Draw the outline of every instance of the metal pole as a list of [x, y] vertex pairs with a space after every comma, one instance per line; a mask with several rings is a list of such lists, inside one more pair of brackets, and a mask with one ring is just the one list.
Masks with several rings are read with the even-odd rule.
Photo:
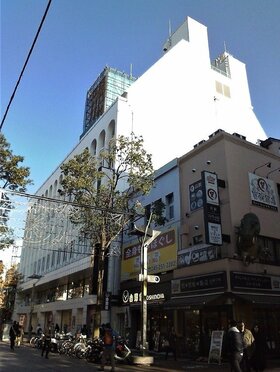
[[31, 325], [32, 327], [32, 317], [34, 306], [34, 299], [35, 287], [35, 283], [33, 283], [31, 295], [31, 299], [30, 308], [29, 319], [28, 334], [28, 338], [30, 342], [32, 335]]
[[142, 316], [142, 350], [143, 356], [146, 356], [147, 352], [147, 282], [148, 284], [147, 277], [147, 245], [143, 238], [142, 249], [142, 254], [143, 252], [142, 259], [143, 259], [142, 266], [142, 296], [141, 300]]

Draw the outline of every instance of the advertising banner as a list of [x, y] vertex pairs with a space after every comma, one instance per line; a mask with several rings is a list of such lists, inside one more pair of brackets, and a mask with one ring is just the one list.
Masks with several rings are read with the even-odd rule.
[[221, 364], [221, 355], [222, 349], [223, 337], [224, 331], [220, 331], [216, 330], [217, 331], [212, 331], [211, 338], [210, 350], [209, 351], [208, 363], [214, 363]]
[[200, 244], [178, 251], [178, 268], [181, 267], [188, 266], [199, 263], [210, 261], [217, 259], [217, 247], [203, 244]]
[[252, 204], [258, 206], [276, 211], [278, 210], [276, 191], [275, 184], [271, 179], [265, 178], [259, 176], [255, 174], [249, 173], [249, 183], [250, 193]]
[[192, 212], [203, 207], [203, 197], [202, 184], [201, 180], [198, 181], [190, 185], [189, 186], [189, 193], [190, 207], [190, 211]]
[[206, 243], [216, 245], [222, 245], [222, 236], [221, 221], [219, 201], [218, 186], [218, 178], [216, 174], [210, 172], [204, 171], [201, 173], [202, 177], [202, 184], [204, 203], [204, 211], [205, 233]]
[[[148, 274], [153, 274], [171, 270], [177, 268], [177, 246], [176, 231], [175, 229], [171, 229], [160, 234], [148, 247]], [[135, 244], [128, 245], [123, 248], [121, 275], [121, 280], [133, 279], [137, 278], [140, 272], [141, 262], [141, 243], [134, 243]]]

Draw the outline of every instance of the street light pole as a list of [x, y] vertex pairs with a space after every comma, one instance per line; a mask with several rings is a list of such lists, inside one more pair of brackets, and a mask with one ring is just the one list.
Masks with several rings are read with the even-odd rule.
[[33, 283], [32, 288], [31, 294], [30, 309], [29, 317], [28, 332], [28, 336], [29, 342], [32, 336], [32, 318], [34, 307], [34, 300], [35, 290], [35, 286], [42, 277], [43, 276], [36, 274], [34, 274], [30, 276], [27, 278], [32, 279], [37, 279], [37, 281]]
[[140, 229], [134, 225], [134, 229], [130, 233], [130, 235], [136, 235], [142, 237], [141, 252], [141, 269], [139, 279], [142, 282], [141, 287], [141, 309], [142, 319], [141, 330], [142, 350], [142, 354], [144, 358], [147, 354], [147, 348], [148, 350], [147, 343], [147, 296], [148, 274], [148, 247], [152, 242], [162, 232], [155, 230], [148, 229], [152, 219], [152, 212], [147, 224], [145, 230]]

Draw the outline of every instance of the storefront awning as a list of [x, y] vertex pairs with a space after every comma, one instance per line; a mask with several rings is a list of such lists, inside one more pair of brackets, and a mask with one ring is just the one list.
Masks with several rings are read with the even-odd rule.
[[236, 294], [236, 297], [241, 299], [245, 301], [253, 304], [264, 305], [279, 305], [280, 307], [280, 295], [268, 295], [250, 294]]
[[222, 296], [224, 294], [217, 294], [213, 295], [206, 295], [187, 297], [181, 297], [173, 298], [169, 300], [164, 303], [164, 308], [166, 309], [183, 308], [191, 306], [196, 306], [200, 307], [204, 306], [204, 305], [216, 300]]

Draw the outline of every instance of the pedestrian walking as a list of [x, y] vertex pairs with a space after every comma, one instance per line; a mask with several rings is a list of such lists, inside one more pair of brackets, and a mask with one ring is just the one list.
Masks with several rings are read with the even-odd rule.
[[253, 371], [257, 372], [261, 372], [265, 370], [267, 363], [266, 358], [268, 347], [267, 348], [266, 338], [264, 333], [259, 324], [255, 324], [253, 328], [252, 333], [255, 339], [254, 344], [255, 345], [253, 354], [251, 360], [251, 364]]
[[102, 340], [103, 339], [105, 330], [105, 324], [103, 323], [99, 329], [99, 336]]
[[230, 328], [228, 329], [228, 333], [227, 337], [228, 345], [229, 358], [231, 369], [232, 372], [242, 372], [242, 370], [240, 364], [242, 360], [244, 347], [243, 341], [241, 333], [237, 327], [237, 323], [234, 319], [230, 323]]
[[37, 336], [41, 336], [42, 332], [42, 329], [40, 323], [38, 323], [36, 330], [36, 334]]
[[14, 351], [16, 336], [17, 338], [17, 323], [15, 320], [10, 328], [9, 332], [10, 342], [10, 349]]
[[107, 323], [104, 328], [104, 335], [102, 339], [104, 344], [104, 348], [101, 361], [101, 365], [98, 371], [104, 371], [104, 369], [107, 359], [109, 359], [111, 364], [111, 372], [115, 371], [115, 357], [114, 359], [115, 351], [115, 338], [119, 335], [112, 328], [110, 324], [111, 323]]
[[43, 340], [41, 356], [43, 357], [45, 353], [45, 358], [48, 359], [49, 351], [50, 351], [51, 339], [51, 329], [49, 328], [48, 330], [47, 328], [43, 334]]
[[165, 359], [167, 360], [169, 352], [172, 352], [175, 362], [177, 359], [177, 337], [174, 326], [172, 328], [166, 340], [167, 340], [167, 343], [165, 348], [166, 352], [165, 355]]
[[16, 338], [15, 343], [17, 347], [21, 347], [20, 346], [23, 340], [23, 328], [22, 326], [18, 324], [17, 330], [17, 334]]
[[56, 334], [59, 333], [60, 329], [59, 325], [56, 323], [54, 330]]
[[250, 360], [253, 354], [254, 348], [254, 337], [251, 331], [245, 327], [245, 323], [244, 321], [240, 321], [239, 323], [238, 321], [238, 328], [241, 333], [243, 341], [244, 346], [243, 357], [241, 363], [241, 368], [243, 372], [251, 372], [251, 365]]

